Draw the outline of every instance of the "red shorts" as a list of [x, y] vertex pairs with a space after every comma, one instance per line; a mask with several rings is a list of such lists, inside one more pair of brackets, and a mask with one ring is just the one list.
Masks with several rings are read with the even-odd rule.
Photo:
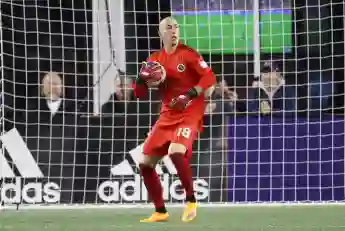
[[167, 126], [161, 124], [159, 120], [158, 120], [151, 131], [144, 144], [143, 151], [143, 155], [158, 156], [162, 157], [168, 154], [168, 151], [170, 143], [176, 143], [183, 144], [187, 149], [186, 157], [191, 157], [192, 153], [192, 146], [194, 141], [197, 137], [199, 129], [200, 123], [197, 123], [189, 121], [183, 121], [175, 125], [171, 125]]

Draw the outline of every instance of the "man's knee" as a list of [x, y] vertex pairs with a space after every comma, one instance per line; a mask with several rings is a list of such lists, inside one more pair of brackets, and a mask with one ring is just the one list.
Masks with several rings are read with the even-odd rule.
[[182, 155], [186, 154], [187, 150], [187, 147], [183, 144], [175, 143], [171, 143], [169, 146], [168, 153], [169, 155], [174, 154], [184, 154]]
[[150, 167], [155, 168], [155, 167], [157, 164], [160, 158], [158, 157], [146, 155], [142, 155], [142, 157], [140, 161], [139, 160], [139, 165], [149, 166]]

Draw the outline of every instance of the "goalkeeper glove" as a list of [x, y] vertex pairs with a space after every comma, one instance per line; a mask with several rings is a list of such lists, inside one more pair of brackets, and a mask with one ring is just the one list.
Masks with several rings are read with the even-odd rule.
[[136, 78], [135, 83], [132, 84], [132, 89], [133, 87], [135, 97], [140, 98], [145, 97], [148, 91], [148, 87], [146, 83], [145, 79], [141, 78], [144, 76], [142, 74], [143, 70], [147, 65], [147, 63], [143, 61], [142, 66], [138, 75]]
[[146, 84], [151, 81], [158, 81], [160, 76], [152, 75], [156, 72], [162, 67], [160, 63], [154, 61], [152, 62], [143, 62], [138, 76], [136, 80], [136, 83], [139, 84]]
[[177, 97], [173, 98], [170, 103], [169, 106], [173, 109], [179, 111], [181, 111], [185, 109], [191, 103], [192, 99], [198, 96], [198, 93], [196, 89], [195, 88], [191, 88], [186, 94], [182, 94]]
[[142, 77], [144, 77], [143, 74], [144, 69], [147, 67], [147, 62], [143, 62], [140, 70], [139, 74], [136, 79], [136, 84], [139, 85], [143, 85], [145, 84], [146, 86], [146, 82], [144, 78]]

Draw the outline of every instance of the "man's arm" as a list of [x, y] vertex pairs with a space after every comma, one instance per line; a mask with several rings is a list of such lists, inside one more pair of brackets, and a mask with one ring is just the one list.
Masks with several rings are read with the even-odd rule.
[[[132, 84], [133, 91], [136, 98], [142, 98], [146, 96], [147, 96], [148, 92], [149, 86], [146, 80], [147, 80], [148, 76], [147, 69], [149, 63], [151, 63], [151, 64], [150, 68], [154, 68], [153, 69], [158, 67], [161, 65], [157, 62], [156, 61], [156, 57], [158, 53], [154, 52], [156, 53], [151, 54], [151, 55], [147, 60], [143, 62], [141, 68], [134, 84]], [[153, 62], [153, 67], [152, 65]]]
[[266, 91], [262, 89], [264, 87], [260, 81], [254, 81], [251, 88], [249, 88], [248, 111], [251, 112], [262, 114], [267, 114], [271, 112], [271, 103], [268, 96]]
[[142, 98], [146, 96], [148, 92], [148, 87], [146, 83], [138, 76], [136, 80], [132, 85], [134, 96], [137, 98]]
[[192, 77], [198, 78], [198, 82], [194, 88], [197, 93], [198, 96], [202, 94], [211, 87], [215, 85], [217, 81], [216, 77], [212, 70], [211, 69], [203, 59], [202, 56], [195, 51], [187, 50], [186, 55], [188, 62], [188, 66], [195, 71], [196, 75]]
[[149, 57], [146, 62], [143, 62], [140, 70], [137, 77], [135, 82], [132, 85], [133, 90], [135, 98], [141, 98], [145, 97], [148, 93], [148, 86], [145, 80], [142, 78], [144, 70], [148, 62], [150, 61], [152, 57]]
[[204, 94], [207, 98], [211, 96], [214, 89], [214, 87], [217, 82], [216, 76], [211, 69], [203, 59], [197, 52], [188, 50], [186, 53], [186, 56], [188, 60], [188, 67], [194, 70], [197, 75], [190, 76], [198, 79], [198, 83], [187, 92], [187, 93], [174, 98], [170, 104], [171, 107], [178, 110], [182, 110], [187, 107], [191, 100]]

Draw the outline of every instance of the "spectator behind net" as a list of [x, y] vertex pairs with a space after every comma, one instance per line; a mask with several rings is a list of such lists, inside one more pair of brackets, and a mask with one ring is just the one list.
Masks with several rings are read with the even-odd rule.
[[132, 82], [132, 80], [128, 78], [124, 77], [123, 76], [122, 81], [119, 78], [115, 79], [115, 90], [114, 92], [106, 103], [102, 105], [102, 114], [104, 115], [108, 115], [112, 116], [113, 114], [117, 114], [128, 113], [129, 102], [133, 99], [133, 91], [131, 86]]
[[45, 102], [52, 116], [54, 116], [56, 113], [60, 108], [62, 101], [62, 97], [61, 99], [63, 92], [62, 85], [62, 81], [60, 77], [57, 73], [53, 72], [49, 72], [43, 77], [42, 82], [42, 93], [44, 97]]
[[71, 103], [67, 103], [67, 101], [64, 97], [64, 87], [62, 79], [57, 72], [48, 72], [43, 76], [41, 86], [40, 92], [42, 97], [38, 99], [39, 120], [41, 122], [53, 122], [64, 113], [69, 111], [70, 108], [72, 110]]
[[[36, 112], [31, 117], [35, 122], [29, 129], [27, 137], [27, 144], [44, 175], [48, 177], [49, 181], [58, 183], [61, 189], [61, 194], [60, 203], [69, 203], [73, 197], [74, 191], [76, 184], [75, 177], [79, 168], [72, 163], [80, 163], [76, 154], [79, 149], [77, 135], [78, 121], [75, 117], [76, 113], [74, 105], [76, 101], [68, 101], [64, 96], [64, 86], [62, 77], [59, 73], [51, 71], [43, 74], [39, 90], [40, 96], [35, 103]], [[44, 182], [48, 179], [44, 178]]]
[[214, 93], [211, 98], [212, 99], [207, 106], [205, 112], [205, 114], [218, 113], [223, 113], [227, 114], [227, 113], [236, 111], [236, 105], [235, 105], [238, 98], [238, 93], [237, 95], [236, 91], [230, 89], [226, 81], [226, 80], [223, 79], [216, 85]]
[[263, 67], [261, 77], [259, 80], [253, 82], [252, 87], [249, 93], [249, 98], [248, 107], [249, 111], [266, 115], [274, 112], [275, 114], [282, 113], [284, 116], [295, 111], [296, 105], [295, 101], [296, 99], [296, 93], [295, 89], [285, 84], [285, 80], [279, 70], [278, 66], [273, 63], [266, 62]]

